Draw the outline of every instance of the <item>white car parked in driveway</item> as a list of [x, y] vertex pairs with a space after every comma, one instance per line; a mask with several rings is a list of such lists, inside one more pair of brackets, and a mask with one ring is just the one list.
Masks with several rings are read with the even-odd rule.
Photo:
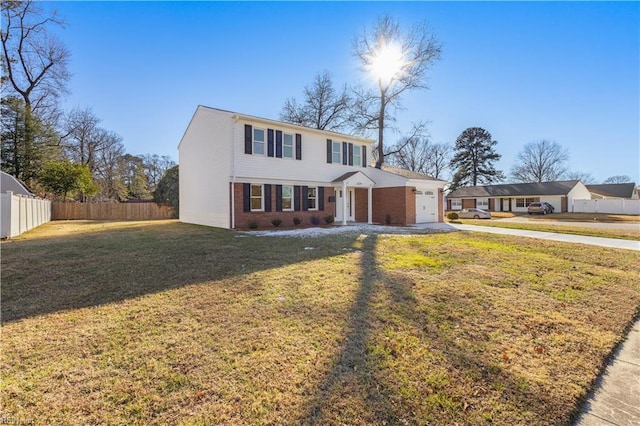
[[487, 211], [481, 209], [473, 208], [463, 209], [458, 212], [458, 218], [477, 219], [491, 219], [491, 213]]

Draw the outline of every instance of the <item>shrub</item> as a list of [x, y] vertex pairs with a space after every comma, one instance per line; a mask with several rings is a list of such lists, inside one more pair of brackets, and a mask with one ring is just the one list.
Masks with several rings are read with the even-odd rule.
[[332, 224], [334, 221], [334, 216], [332, 215], [328, 215], [324, 217], [324, 220], [326, 224]]
[[293, 224], [296, 226], [302, 223], [302, 219], [299, 217], [293, 217]]
[[385, 223], [386, 225], [390, 225], [391, 223], [391, 218], [390, 214], [386, 214], [385, 217]]
[[317, 215], [316, 217], [315, 215], [311, 217], [311, 223], [316, 226], [320, 224], [320, 220]]
[[249, 228], [250, 229], [254, 230], [258, 228], [258, 223], [255, 221], [251, 221], [247, 223]]
[[283, 221], [279, 218], [275, 218], [271, 220], [271, 224], [275, 227], [278, 227], [282, 222]]
[[459, 218], [458, 214], [455, 212], [451, 212], [447, 213], [447, 218], [450, 220], [458, 220]]

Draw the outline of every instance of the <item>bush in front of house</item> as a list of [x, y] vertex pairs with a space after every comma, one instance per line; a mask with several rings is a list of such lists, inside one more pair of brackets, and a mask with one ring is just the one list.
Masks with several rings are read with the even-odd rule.
[[451, 212], [447, 213], [447, 218], [450, 220], [458, 220], [459, 218], [458, 214], [455, 212]]
[[279, 227], [282, 222], [283, 221], [279, 218], [275, 218], [271, 220], [271, 224], [275, 227]]
[[302, 218], [295, 216], [297, 217], [293, 217], [293, 222], [294, 226], [300, 225], [302, 222]]
[[391, 218], [390, 214], [386, 214], [385, 217], [385, 223], [386, 225], [390, 225], [391, 223]]
[[254, 230], [258, 228], [258, 223], [255, 221], [251, 221], [247, 223], [249, 228], [250, 229]]
[[330, 224], [334, 223], [334, 216], [332, 215], [328, 215], [324, 217], [324, 220], [326, 224]]
[[320, 220], [317, 215], [316, 217], [315, 215], [311, 217], [311, 224], [316, 226], [320, 224]]

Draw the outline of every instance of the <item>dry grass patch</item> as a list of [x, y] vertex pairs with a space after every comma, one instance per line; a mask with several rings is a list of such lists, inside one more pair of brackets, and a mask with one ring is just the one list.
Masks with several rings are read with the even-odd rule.
[[2, 417], [32, 419], [44, 424], [485, 424], [566, 424], [640, 304], [638, 253], [490, 235], [461, 233], [409, 236], [344, 234], [315, 239], [261, 237], [170, 222], [143, 223], [54, 223], [2, 245], [3, 334], [2, 353]]

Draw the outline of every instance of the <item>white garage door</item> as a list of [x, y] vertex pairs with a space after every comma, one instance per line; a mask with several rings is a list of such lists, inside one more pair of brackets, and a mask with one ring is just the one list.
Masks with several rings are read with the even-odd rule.
[[437, 222], [438, 220], [437, 210], [438, 206], [436, 192], [427, 190], [418, 190], [416, 193], [416, 223], [433, 222]]

